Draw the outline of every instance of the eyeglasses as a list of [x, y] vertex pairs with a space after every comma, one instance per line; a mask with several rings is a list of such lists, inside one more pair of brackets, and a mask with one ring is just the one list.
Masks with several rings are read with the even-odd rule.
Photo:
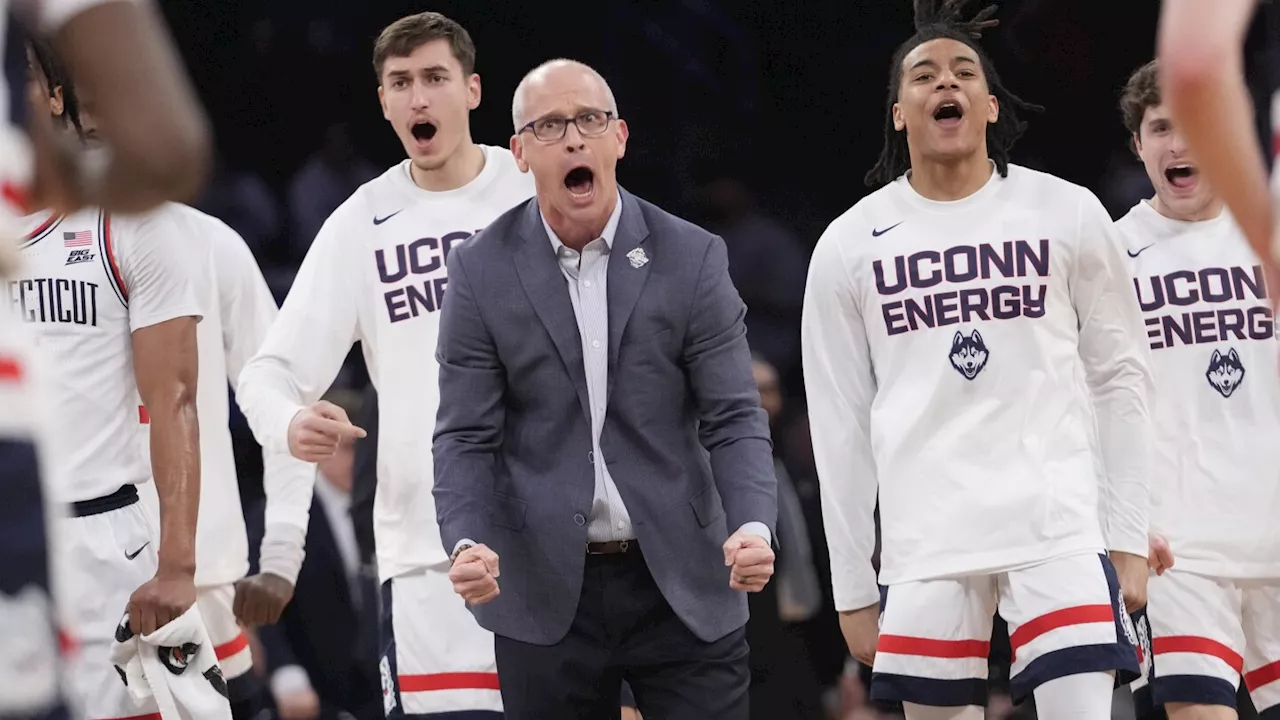
[[614, 112], [610, 111], [589, 110], [571, 118], [551, 116], [540, 118], [529, 123], [521, 128], [520, 134], [527, 130], [531, 131], [538, 140], [546, 142], [558, 141], [564, 137], [570, 124], [575, 124], [580, 135], [584, 137], [592, 137], [602, 135], [607, 129], [610, 122], [614, 117]]

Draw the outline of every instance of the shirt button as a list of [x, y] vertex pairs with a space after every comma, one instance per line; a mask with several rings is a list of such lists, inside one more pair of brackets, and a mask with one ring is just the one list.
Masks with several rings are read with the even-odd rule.
[[590, 464], [594, 464], [594, 452], [589, 450], [588, 455], [588, 461]]
[[617, 524], [617, 529], [621, 530], [625, 528], [625, 522], [621, 521], [620, 520]]
[[591, 281], [588, 280], [583, 282], [585, 287], [590, 288], [592, 285]]
[[585, 523], [585, 517], [580, 513], [574, 515], [574, 522], [579, 526], [583, 526]]
[[598, 349], [601, 345], [600, 341], [596, 340], [592, 341], [592, 347], [596, 349]]

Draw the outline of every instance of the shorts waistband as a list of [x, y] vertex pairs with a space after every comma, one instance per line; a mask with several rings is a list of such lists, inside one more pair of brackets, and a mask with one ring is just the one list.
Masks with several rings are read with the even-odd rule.
[[72, 503], [72, 513], [74, 517], [85, 517], [109, 512], [127, 507], [137, 502], [139, 498], [136, 486], [131, 484], [123, 486], [111, 494], [94, 499]]

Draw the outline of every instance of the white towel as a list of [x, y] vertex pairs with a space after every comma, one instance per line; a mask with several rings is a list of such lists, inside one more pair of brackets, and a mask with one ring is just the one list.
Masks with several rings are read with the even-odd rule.
[[232, 716], [227, 696], [226, 683], [216, 659], [214, 648], [197, 607], [193, 605], [183, 614], [149, 635], [137, 636], [129, 627], [127, 613], [118, 627], [111, 653], [111, 659], [133, 698], [141, 703], [153, 697], [163, 720], [231, 720]]

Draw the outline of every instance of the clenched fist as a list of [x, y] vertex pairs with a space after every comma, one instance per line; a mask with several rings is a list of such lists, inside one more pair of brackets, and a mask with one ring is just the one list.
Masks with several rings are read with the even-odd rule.
[[730, 587], [736, 591], [759, 592], [766, 586], [774, 572], [775, 554], [767, 541], [759, 535], [740, 529], [728, 538], [723, 546], [725, 565], [730, 567]]
[[296, 413], [290, 424], [288, 430], [288, 444], [290, 452], [294, 457], [307, 462], [319, 462], [334, 454], [341, 442], [347, 442], [368, 436], [366, 431], [352, 424], [345, 411], [341, 408], [327, 401], [320, 401]]
[[499, 575], [499, 557], [483, 543], [463, 550], [454, 561], [448, 575], [456, 593], [462, 597], [469, 605], [480, 605], [489, 602], [498, 596], [499, 590], [497, 579]]
[[185, 573], [169, 573], [157, 572], [153, 578], [139, 588], [131, 595], [128, 606], [129, 626], [137, 635], [149, 635], [183, 614], [196, 603], [196, 592], [193, 575]]
[[270, 573], [261, 573], [238, 580], [235, 584], [234, 614], [245, 626], [254, 627], [277, 622], [284, 608], [293, 597], [294, 587], [285, 579]]

